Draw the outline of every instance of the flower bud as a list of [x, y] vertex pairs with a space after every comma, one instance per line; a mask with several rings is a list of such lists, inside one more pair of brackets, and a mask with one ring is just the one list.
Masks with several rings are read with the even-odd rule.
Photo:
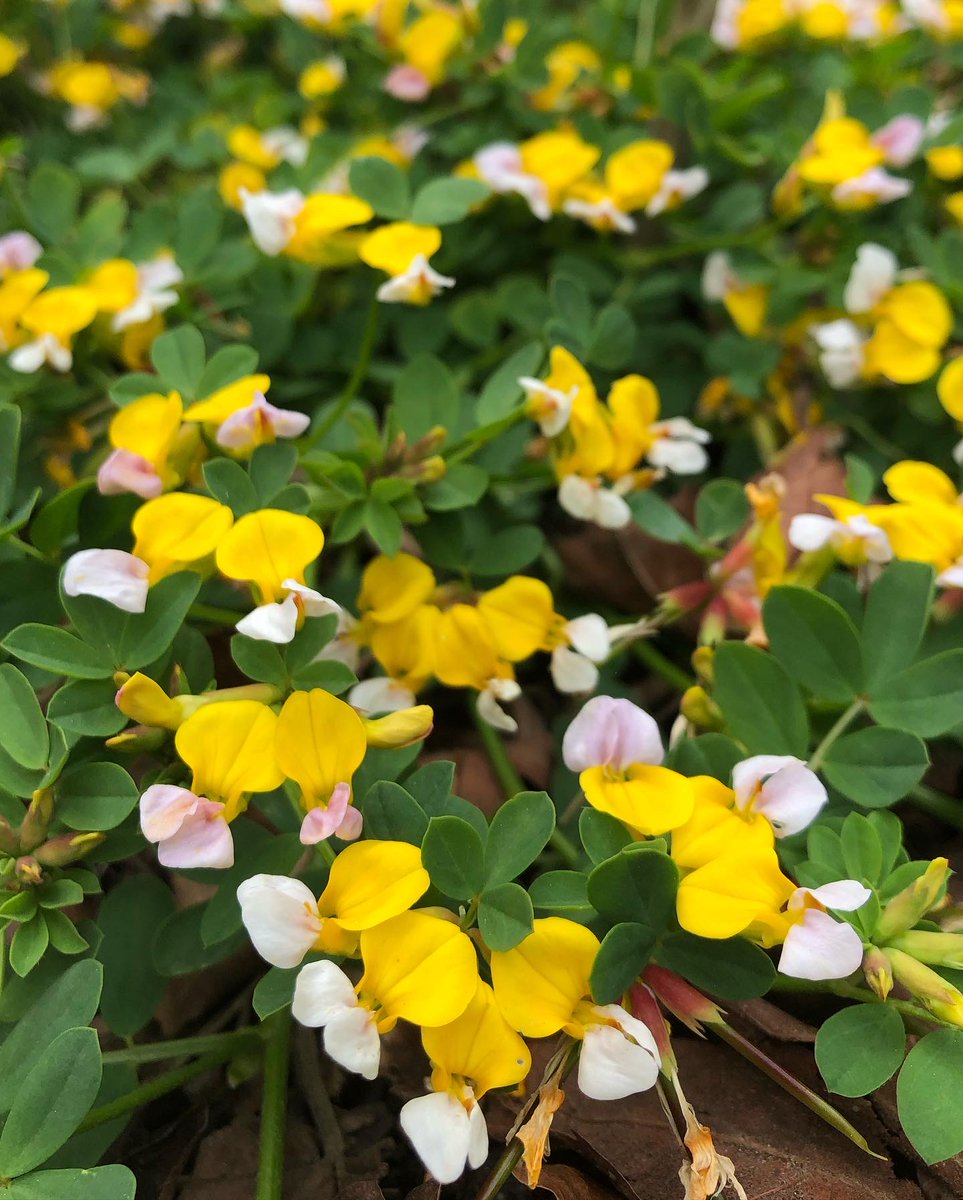
[[683, 695], [680, 704], [680, 710], [683, 716], [694, 726], [703, 731], [709, 730], [718, 731], [724, 727], [724, 721], [719, 707], [709, 696], [703, 687], [697, 685], [689, 688]]
[[950, 933], [913, 930], [890, 938], [890, 946], [904, 952], [922, 963], [958, 969], [963, 969], [963, 933]]
[[441, 456], [433, 455], [423, 460], [418, 466], [417, 478], [420, 483], [433, 483], [443, 479], [447, 471], [447, 464]]
[[963, 1027], [963, 993], [930, 968], [899, 949], [888, 948], [887, 952], [891, 962], [895, 978], [901, 984], [928, 1009], [943, 1021]]
[[708, 645], [702, 645], [697, 648], [691, 657], [692, 665], [700, 684], [708, 688], [712, 687], [714, 683], [714, 665], [715, 647]]
[[14, 856], [17, 852], [19, 845], [17, 834], [6, 819], [0, 816], [0, 854]]
[[138, 725], [106, 740], [104, 745], [110, 749], [120, 750], [125, 753], [135, 754], [160, 749], [168, 737], [162, 728], [149, 728], [143, 725]]
[[105, 839], [105, 834], [97, 832], [61, 835], [46, 842], [36, 849], [35, 856], [37, 862], [48, 867], [54, 866], [61, 867], [69, 865], [84, 857]]
[[722, 1009], [674, 972], [651, 963], [642, 973], [643, 980], [666, 1008], [689, 1028], [700, 1034], [702, 1024], [721, 1026], [725, 1024]]
[[893, 984], [893, 973], [891, 964], [885, 952], [872, 945], [866, 951], [863, 959], [862, 968], [866, 982], [880, 1000], [885, 1000], [891, 991]]
[[896, 934], [912, 929], [924, 915], [934, 907], [944, 891], [949, 873], [947, 858], [939, 857], [930, 862], [924, 873], [895, 896], [884, 908], [876, 928], [876, 939], [885, 944]]
[[661, 1063], [661, 1070], [667, 1074], [674, 1074], [677, 1070], [677, 1064], [670, 1038], [668, 1024], [663, 1015], [653, 992], [648, 986], [637, 982], [630, 987], [628, 995], [630, 1012], [645, 1024], [652, 1034], [658, 1047]]
[[368, 748], [396, 749], [408, 746], [425, 738], [433, 727], [433, 710], [428, 705], [417, 705], [374, 719], [365, 719], [363, 722]]
[[48, 826], [53, 814], [53, 794], [51, 789], [45, 788], [34, 792], [25, 816], [21, 824], [19, 834], [20, 849], [25, 852], [30, 852], [45, 839]]
[[115, 696], [115, 703], [122, 713], [142, 725], [171, 730], [176, 730], [185, 718], [182, 706], [177, 700], [169, 697], [159, 684], [142, 673], [138, 671], [123, 682]]
[[15, 875], [21, 884], [28, 887], [36, 886], [41, 883], [43, 876], [42, 866], [34, 856], [24, 856], [17, 859], [15, 865]]

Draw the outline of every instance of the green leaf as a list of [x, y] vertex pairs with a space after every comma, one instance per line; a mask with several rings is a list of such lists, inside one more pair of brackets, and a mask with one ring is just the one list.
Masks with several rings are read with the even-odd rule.
[[963, 1151], [963, 1090], [959, 1086], [963, 1073], [963, 1031], [943, 1029], [926, 1034], [909, 1052], [897, 1082], [898, 1112], [903, 1129], [915, 1149], [928, 1164], [939, 1162]]
[[115, 705], [116, 686], [112, 680], [78, 680], [65, 685], [54, 694], [47, 708], [48, 719], [73, 738], [84, 736], [93, 737], [107, 737], [116, 733], [127, 724], [127, 718]]
[[741, 643], [728, 642], [718, 646], [714, 659], [715, 681], [713, 695], [722, 710], [731, 733], [745, 745], [750, 754], [782, 754], [805, 758], [808, 752], [809, 734], [808, 721], [801, 695], [781, 664], [771, 655], [758, 648]]
[[19, 406], [9, 403], [0, 403], [0, 517], [6, 516], [9, 512], [13, 501], [16, 484], [20, 445], [22, 414]]
[[531, 884], [529, 892], [534, 908], [541, 912], [565, 917], [580, 923], [593, 921], [597, 914], [588, 899], [587, 886], [587, 876], [581, 872], [570, 870], [558, 870], [539, 875]]
[[430, 819], [422, 847], [422, 861], [434, 885], [444, 894], [460, 900], [469, 900], [482, 891], [485, 878], [485, 854], [483, 842], [475, 828], [466, 821], [456, 816], [438, 816]]
[[448, 470], [443, 478], [423, 488], [421, 495], [426, 508], [433, 511], [451, 511], [475, 506], [484, 494], [488, 486], [489, 476], [487, 472], [474, 464], [464, 463], [455, 465]]
[[204, 464], [202, 471], [205, 486], [215, 500], [231, 509], [236, 519], [259, 508], [259, 497], [250, 476], [238, 463], [226, 458], [216, 458]]
[[294, 672], [291, 677], [293, 688], [300, 690], [308, 690], [320, 688], [334, 695], [340, 695], [355, 685], [358, 681], [354, 673], [343, 663], [333, 660], [327, 660], [309, 664]]
[[926, 744], [918, 737], [902, 730], [873, 726], [844, 735], [831, 745], [823, 762], [822, 771], [829, 783], [846, 797], [866, 808], [887, 807], [904, 797], [924, 776], [930, 764]]
[[293, 674], [307, 667], [320, 665], [314, 661], [334, 637], [337, 631], [338, 619], [336, 614], [332, 613], [322, 616], [309, 618], [284, 650], [284, 657], [288, 671]]
[[99, 831], [113, 828], [122, 822], [136, 807], [139, 795], [137, 786], [129, 774], [119, 765], [107, 762], [77, 764], [62, 775], [57, 788], [57, 816], [72, 829], [83, 831]]
[[90, 948], [88, 941], [81, 935], [71, 920], [62, 912], [53, 909], [44, 911], [43, 919], [47, 929], [49, 945], [61, 953], [69, 956], [83, 953]]
[[939, 736], [960, 723], [963, 706], [963, 649], [954, 649], [931, 657], [889, 677], [872, 695], [869, 708], [874, 719], [881, 724], [888, 725], [928, 738]]
[[249, 940], [239, 928], [232, 935], [209, 944], [202, 938], [202, 925], [207, 909], [207, 904], [199, 903], [180, 909], [173, 913], [157, 928], [152, 946], [154, 967], [160, 975], [170, 978], [191, 974], [219, 962]]
[[[218, 349], [205, 366], [197, 384], [197, 396], [204, 398], [236, 381], [256, 372], [258, 361], [257, 351], [252, 347], [241, 345], [229, 345]], [[252, 458], [257, 457], [258, 451], [268, 447], [259, 447]]]
[[478, 543], [472, 551], [468, 561], [468, 568], [472, 575], [484, 577], [499, 577], [518, 572], [529, 565], [541, 554], [545, 544], [544, 534], [536, 525], [524, 524], [498, 530]]
[[26, 209], [32, 226], [43, 242], [56, 245], [64, 242], [72, 230], [76, 217], [81, 193], [80, 182], [75, 174], [66, 167], [55, 162], [48, 161], [40, 164], [31, 174], [26, 188]]
[[620, 304], [610, 303], [601, 308], [594, 321], [585, 351], [587, 361], [605, 370], [617, 370], [629, 361], [635, 348], [637, 337], [637, 330], [629, 310]]
[[442, 807], [450, 796], [454, 780], [455, 770], [455, 763], [450, 761], [432, 761], [421, 766], [406, 777], [403, 786], [429, 816], [442, 815]]
[[273, 967], [258, 981], [253, 993], [252, 1004], [256, 1013], [262, 1021], [272, 1014], [289, 1006], [293, 999], [294, 988], [301, 966], [289, 969]]
[[419, 190], [413, 204], [411, 219], [415, 224], [441, 226], [461, 221], [468, 215], [473, 206], [485, 200], [491, 190], [479, 180], [452, 177], [430, 181]]
[[174, 898], [168, 887], [155, 875], [140, 874], [123, 880], [108, 892], [100, 908], [98, 924], [104, 936], [97, 954], [104, 967], [104, 984], [101, 1009], [102, 1015], [112, 1031], [122, 1037], [138, 1033], [152, 1017], [167, 986], [167, 980], [155, 970], [152, 954], [153, 939], [158, 928], [175, 910]]
[[844, 702], [851, 700], [862, 687], [862, 662], [858, 634], [850, 619], [836, 602], [812, 590], [799, 587], [780, 586], [770, 590], [763, 607], [763, 618], [771, 649], [794, 680], [822, 699]]
[[652, 537], [665, 542], [689, 545], [694, 547], [701, 545], [701, 538], [691, 524], [683, 518], [675, 508], [651, 490], [636, 491], [628, 501], [636, 525]]
[[715, 479], [706, 484], [700, 491], [696, 501], [695, 518], [697, 528], [705, 539], [712, 542], [720, 541], [739, 530], [749, 518], [750, 506], [742, 484], [730, 479]]
[[46, 923], [41, 913], [37, 913], [29, 920], [19, 925], [10, 944], [9, 955], [10, 966], [17, 975], [24, 977], [35, 967], [46, 951], [49, 944], [49, 935]]
[[186, 402], [199, 398], [198, 386], [204, 370], [206, 354], [203, 336], [194, 326], [182, 325], [155, 338], [151, 346], [150, 357], [166, 388], [178, 391]]
[[586, 807], [579, 815], [579, 833], [584, 849], [593, 863], [599, 864], [620, 853], [623, 848], [631, 843], [632, 839], [624, 825], [611, 815]]
[[102, 1065], [98, 1036], [92, 1028], [74, 1028], [61, 1033], [46, 1049], [17, 1088], [7, 1120], [0, 1135], [0, 1176], [15, 1177], [25, 1174], [46, 1161], [74, 1132], [94, 1101], [101, 1083]]
[[645, 925], [634, 922], [625, 922], [616, 925], [606, 934], [594, 961], [590, 978], [590, 983], [593, 999], [600, 1004], [616, 1003], [633, 983], [650, 960], [656, 941], [656, 933]]
[[927, 625], [934, 588], [934, 571], [928, 564], [904, 561], [895, 561], [888, 565], [873, 585], [868, 595], [862, 627], [862, 650], [865, 678], [870, 694], [875, 694], [887, 680], [910, 665], [918, 650]]
[[268, 505], [288, 483], [297, 463], [297, 449], [288, 443], [277, 442], [260, 446], [255, 449], [249, 464], [249, 475], [261, 506]]
[[382, 780], [374, 784], [368, 791], [361, 806], [366, 836], [382, 840], [407, 842], [416, 846], [421, 846], [428, 826], [428, 817], [423, 809], [404, 787], [392, 781]]
[[503, 884], [515, 879], [532, 864], [544, 848], [555, 829], [556, 815], [554, 804], [546, 792], [522, 792], [510, 799], [497, 810], [491, 821], [485, 852], [485, 877], [486, 887]]
[[127, 621], [121, 645], [121, 665], [129, 671], [134, 671], [155, 661], [170, 647], [197, 595], [202, 578], [192, 571], [182, 571], [166, 577], [150, 588], [145, 613], [131, 615]]
[[478, 925], [485, 943], [492, 951], [501, 952], [511, 950], [533, 931], [533, 904], [526, 891], [516, 883], [505, 883], [486, 889], [481, 896], [478, 909]]
[[47, 625], [27, 623], [14, 629], [2, 642], [3, 648], [16, 658], [57, 675], [83, 679], [99, 679], [111, 676], [116, 668], [95, 648], [87, 645], [65, 630]]
[[475, 417], [480, 426], [504, 419], [517, 407], [523, 396], [523, 389], [518, 382], [518, 378], [536, 376], [544, 359], [544, 349], [540, 342], [532, 342], [520, 348], [499, 366], [486, 381], [476, 402]]
[[636, 849], [626, 849], [596, 867], [588, 877], [588, 899], [600, 914], [614, 922], [642, 922], [656, 932], [663, 930], [674, 913], [679, 874], [676, 864], [665, 853], [643, 847]]
[[563, 274], [555, 274], [550, 281], [549, 290], [552, 307], [567, 329], [581, 341], [587, 341], [590, 335], [593, 318], [593, 304], [584, 283], [573, 275]]
[[899, 1068], [905, 1054], [906, 1036], [901, 1016], [895, 1009], [883, 1003], [857, 1004], [832, 1015], [820, 1028], [815, 1043], [816, 1063], [828, 1089], [836, 1094], [852, 1097], [863, 1096], [883, 1086]]
[[5, 1200], [135, 1200], [136, 1180], [129, 1168], [121, 1165], [108, 1165], [99, 1167], [41, 1171], [32, 1172], [13, 1181], [5, 1193]]
[[240, 883], [256, 874], [287, 875], [292, 871], [304, 849], [296, 833], [273, 835], [252, 821], [238, 821], [233, 824], [235, 848], [235, 861], [232, 867], [204, 872], [204, 881], [216, 884], [217, 891], [204, 908], [200, 928], [201, 939], [205, 946], [218, 945], [242, 929], [241, 909], [237, 896], [237, 889]]
[[285, 689], [288, 676], [286, 664], [277, 646], [272, 643], [248, 637], [242, 634], [235, 634], [230, 641], [231, 656], [240, 671], [249, 679], [270, 684], [281, 689]]
[[856, 812], [849, 814], [844, 820], [840, 830], [840, 839], [846, 870], [847, 877], [858, 880], [871, 887], [875, 887], [881, 880], [883, 855], [881, 842], [875, 829], [868, 819]]
[[394, 507], [381, 501], [369, 499], [364, 506], [364, 526], [382, 553], [392, 558], [400, 551], [404, 532], [402, 521]]
[[684, 931], [677, 931], [666, 936], [661, 943], [657, 956], [659, 962], [677, 973], [701, 990], [726, 1000], [747, 1000], [765, 995], [777, 974], [770, 957], [759, 947], [740, 937], [725, 939], [705, 939]]
[[408, 217], [411, 207], [410, 189], [406, 174], [398, 167], [385, 159], [375, 156], [355, 158], [350, 164], [349, 173], [350, 190], [354, 195], [370, 204], [375, 213], [390, 220], [402, 220]]
[[49, 751], [48, 728], [33, 688], [22, 673], [11, 664], [2, 664], [0, 668], [0, 726], [3, 730], [3, 748], [17, 763], [26, 768], [39, 769], [46, 764]]
[[665, 765], [686, 776], [709, 775], [724, 783], [729, 784], [734, 766], [745, 757], [739, 746], [730, 738], [715, 731], [690, 738], [681, 738], [669, 752]]
[[0, 1046], [0, 1078], [6, 1081], [6, 1086], [0, 1090], [0, 1114], [7, 1112], [14, 1099], [13, 1079], [25, 1077], [59, 1035], [68, 1029], [89, 1024], [97, 1013], [103, 981], [103, 971], [100, 963], [88, 958], [71, 966], [48, 987], [13, 1028]]
[[409, 444], [415, 442], [438, 425], [450, 431], [457, 426], [459, 417], [459, 393], [454, 377], [446, 365], [432, 354], [422, 353], [413, 357], [405, 366], [396, 379], [393, 391], [394, 416], [397, 428], [405, 432]]

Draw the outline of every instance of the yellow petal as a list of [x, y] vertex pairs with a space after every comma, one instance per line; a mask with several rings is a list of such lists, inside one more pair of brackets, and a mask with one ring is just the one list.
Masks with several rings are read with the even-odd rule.
[[366, 719], [362, 721], [368, 747], [394, 749], [406, 747], [424, 739], [431, 731], [434, 721], [433, 709], [427, 705], [417, 705], [390, 713], [377, 719]]
[[658, 192], [664, 175], [672, 166], [675, 156], [673, 149], [668, 143], [658, 140], [645, 139], [632, 142], [616, 151], [610, 156], [605, 169], [606, 183], [618, 207], [624, 211], [629, 212], [645, 206]]
[[27, 329], [39, 335], [50, 333], [66, 344], [71, 336], [91, 323], [97, 314], [97, 300], [93, 292], [84, 287], [66, 286], [49, 289], [32, 301], [20, 318], [21, 324]]
[[112, 446], [138, 454], [159, 470], [164, 466], [181, 426], [183, 408], [180, 395], [175, 391], [165, 395], [157, 393], [142, 396], [117, 412], [110, 422], [109, 437]]
[[171, 493], [146, 502], [137, 510], [132, 521], [132, 528], [135, 538], [133, 554], [147, 562], [151, 568], [150, 579], [152, 583], [185, 565], [196, 563], [210, 556], [231, 527], [234, 518], [231, 510], [211, 498], [187, 493]]
[[228, 820], [236, 814], [245, 793], [271, 791], [284, 781], [275, 753], [275, 731], [278, 719], [270, 707], [257, 701], [236, 700], [207, 705], [199, 709], [180, 725], [175, 736], [175, 746], [181, 758], [193, 771], [192, 792], [228, 804]]
[[883, 474], [883, 481], [894, 500], [904, 502], [927, 501], [951, 505], [957, 504], [957, 491], [951, 480], [942, 470], [927, 462], [906, 460], [896, 463]]
[[691, 780], [665, 767], [637, 764], [629, 767], [624, 776], [613, 778], [605, 767], [592, 767], [580, 773], [580, 783], [588, 801], [594, 808], [613, 816], [644, 836], [660, 835], [683, 825], [692, 815], [695, 802], [695, 792]]
[[865, 361], [869, 372], [882, 375], [895, 383], [905, 384], [921, 382], [932, 376], [939, 367], [940, 357], [937, 348], [909, 338], [892, 320], [882, 318], [877, 325], [871, 337], [865, 346]]
[[419, 226], [404, 221], [382, 226], [367, 236], [359, 248], [359, 256], [363, 262], [394, 277], [404, 274], [418, 255], [428, 259], [441, 247], [442, 237], [440, 230], [432, 226]]
[[541, 179], [548, 189], [550, 206], [554, 209], [558, 208], [568, 189], [589, 173], [600, 157], [601, 152], [599, 148], [584, 141], [577, 133], [570, 131], [550, 131], [536, 135], [520, 144], [523, 170]]
[[889, 292], [881, 306], [881, 311], [900, 331], [906, 338], [923, 346], [934, 348], [942, 347], [949, 338], [953, 325], [952, 311], [943, 293], [931, 283], [924, 281], [913, 281], [898, 285]]
[[352, 843], [340, 852], [331, 868], [327, 885], [317, 903], [321, 917], [334, 916], [343, 928], [353, 931], [370, 929], [408, 910], [428, 889], [431, 879], [422, 865], [420, 849], [408, 843], [372, 840]]
[[260, 603], [281, 600], [285, 593], [282, 582], [288, 578], [304, 584], [304, 570], [321, 552], [325, 539], [320, 528], [310, 517], [277, 509], [264, 509], [242, 516], [216, 547], [216, 560], [219, 571], [229, 578], [250, 583]]
[[564, 918], [551, 917], [535, 920], [533, 932], [511, 951], [492, 953], [491, 968], [496, 1000], [503, 1015], [510, 1025], [525, 1036], [545, 1037], [560, 1030], [569, 1022], [578, 1003], [590, 993], [589, 977], [600, 942], [590, 930]]
[[46, 285], [49, 279], [48, 273], [37, 268], [30, 268], [12, 272], [0, 282], [0, 341], [7, 349], [12, 347], [24, 336], [16, 332], [22, 314]]
[[943, 407], [954, 419], [963, 420], [963, 355], [950, 361], [943, 370], [937, 384], [937, 395]]
[[425, 685], [434, 672], [434, 648], [437, 623], [441, 614], [437, 607], [425, 604], [419, 607], [398, 621], [391, 623], [379, 623], [377, 609], [365, 615], [363, 622], [366, 639], [374, 656], [382, 666], [389, 677], [407, 686], [414, 693]]
[[695, 796], [695, 804], [689, 820], [672, 831], [671, 848], [672, 857], [683, 870], [691, 870], [702, 866], [725, 854], [737, 846], [753, 852], [765, 853], [774, 847], [774, 836], [771, 825], [764, 819], [747, 821], [734, 811], [735, 798], [732, 790], [712, 777], [698, 776], [691, 780]]
[[436, 624], [435, 645], [435, 673], [439, 681], [450, 687], [471, 687], [482, 691], [493, 677], [504, 673], [495, 650], [493, 637], [479, 611], [470, 605], [457, 604], [440, 614]]
[[250, 405], [253, 401], [255, 393], [266, 393], [270, 386], [270, 377], [262, 373], [244, 377], [212, 393], [207, 397], [191, 405], [183, 415], [186, 420], [219, 425], [235, 412]]
[[86, 282], [86, 286], [95, 296], [99, 310], [103, 312], [116, 313], [129, 306], [137, 296], [139, 288], [137, 268], [134, 263], [126, 259], [113, 259], [102, 264], [91, 273]]
[[363, 760], [367, 746], [364, 728], [360, 717], [349, 705], [321, 689], [292, 692], [282, 708], [277, 722], [276, 754], [281, 771], [301, 787], [303, 804], [306, 809], [327, 804], [337, 783], [349, 783]]
[[754, 337], [759, 334], [764, 324], [768, 302], [769, 290], [764, 284], [756, 284], [731, 289], [724, 294], [723, 302], [731, 318], [739, 330], [747, 337]]
[[262, 170], [270, 170], [277, 166], [281, 160], [279, 153], [265, 144], [262, 134], [255, 127], [246, 124], [237, 126], [230, 131], [227, 140], [228, 149], [235, 158]]
[[156, 682], [140, 672], [136, 672], [121, 687], [116, 694], [115, 702], [119, 710], [135, 722], [150, 726], [176, 730], [184, 719], [183, 709]]
[[491, 632], [497, 653], [510, 662], [519, 662], [529, 657], [537, 651], [551, 649], [550, 633], [562, 618], [556, 618], [551, 591], [545, 583], [532, 577], [512, 576], [501, 585], [483, 594], [478, 601], [478, 610]]
[[594, 400], [597, 396], [593, 382], [587, 371], [569, 350], [561, 346], [554, 346], [550, 353], [550, 372], [544, 382], [549, 387], [567, 394], [573, 391], [580, 395], [584, 394]]
[[431, 1027], [447, 1024], [464, 1012], [476, 990], [478, 979], [476, 954], [470, 939], [449, 921], [415, 911], [405, 913], [361, 933], [360, 944], [365, 970], [358, 988], [359, 994], [373, 996], [380, 1002], [385, 1016], [405, 1019], [419, 1025]]
[[714, 859], [682, 879], [677, 897], [677, 914], [680, 925], [687, 931], [704, 937], [718, 939], [736, 936], [757, 920], [772, 920], [794, 891], [794, 884], [781, 873], [775, 852], [771, 850], [762, 853], [737, 850]]
[[476, 1100], [481, 1098], [488, 1090], [511, 1086], [524, 1078], [530, 1069], [531, 1055], [524, 1041], [507, 1022], [498, 1008], [492, 988], [480, 979], [475, 995], [462, 1015], [444, 1026], [423, 1030], [422, 1040], [425, 1051], [434, 1066], [441, 1069], [449, 1076], [459, 1076], [470, 1080]]
[[363, 572], [358, 601], [359, 610], [376, 623], [393, 624], [408, 616], [427, 600], [436, 588], [435, 576], [430, 567], [410, 554], [401, 553], [393, 557], [381, 555], [371, 560]]

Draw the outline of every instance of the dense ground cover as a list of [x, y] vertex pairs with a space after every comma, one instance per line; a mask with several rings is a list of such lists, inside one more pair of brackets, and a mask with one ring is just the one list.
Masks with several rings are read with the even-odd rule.
[[920, 1195], [963, 1194], [963, 902], [953, 880], [963, 833], [963, 508], [958, 488], [963, 412], [963, 7], [958, 0], [740, 0], [574, 4], [381, 0], [39, 0], [10, 7], [0, 31], [0, 620], [0, 1192], [14, 1200], [230, 1197], [474, 1195], [541, 1184], [558, 1195]]

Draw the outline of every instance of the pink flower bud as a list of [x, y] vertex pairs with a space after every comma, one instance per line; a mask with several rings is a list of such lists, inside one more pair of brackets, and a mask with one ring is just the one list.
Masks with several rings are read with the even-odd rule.
[[399, 64], [389, 71], [383, 82], [383, 88], [390, 95], [396, 99], [406, 102], [420, 102], [428, 96], [431, 90], [430, 82], [423, 72], [416, 67], [406, 64]]
[[151, 463], [140, 455], [126, 449], [115, 449], [103, 462], [97, 473], [97, 490], [103, 495], [114, 495], [128, 493], [135, 494], [145, 499], [154, 499], [163, 492], [163, 483], [161, 478]]

